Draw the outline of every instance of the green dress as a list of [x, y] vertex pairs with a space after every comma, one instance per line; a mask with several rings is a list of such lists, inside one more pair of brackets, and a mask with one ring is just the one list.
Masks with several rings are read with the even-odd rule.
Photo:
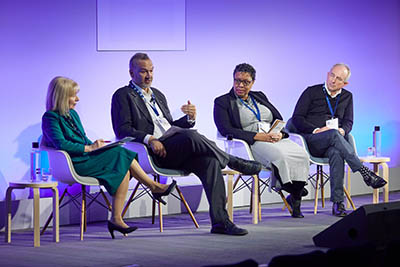
[[85, 133], [78, 114], [75, 110], [71, 109], [70, 116], [62, 116], [56, 111], [46, 111], [42, 118], [42, 128], [43, 136], [42, 141], [44, 145], [66, 151], [70, 156], [76, 172], [80, 175], [94, 177], [98, 179], [100, 184], [104, 186], [111, 195], [115, 195], [118, 188], [125, 176], [130, 166], [133, 159], [137, 159], [137, 153], [118, 146], [110, 149], [90, 153], [84, 152], [84, 146], [93, 144], [87, 137]]

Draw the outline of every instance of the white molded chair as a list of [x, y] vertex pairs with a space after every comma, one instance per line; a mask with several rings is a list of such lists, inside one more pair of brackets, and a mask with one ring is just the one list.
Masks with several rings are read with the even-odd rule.
[[[80, 235], [80, 240], [83, 240], [83, 234], [86, 230], [87, 219], [86, 212], [92, 203], [95, 202], [111, 211], [111, 205], [102, 188], [97, 179], [93, 177], [81, 176], [77, 174], [73, 166], [72, 161], [68, 153], [62, 150], [57, 150], [53, 148], [47, 147], [40, 145], [40, 150], [48, 152], [49, 165], [52, 170], [52, 174], [54, 179], [60, 182], [68, 185], [65, 189], [59, 201], [60, 209], [64, 206], [71, 202], [73, 202], [76, 206], [81, 208]], [[81, 185], [81, 192], [76, 195], [72, 195], [68, 192], [68, 188], [77, 183]], [[100, 191], [94, 196], [86, 193], [86, 186], [100, 186]], [[41, 234], [43, 234], [52, 219], [52, 215], [51, 214], [42, 230]], [[107, 204], [105, 205], [96, 199], [101, 194]], [[65, 195], [70, 195], [70, 200], [62, 204]], [[86, 201], [86, 196], [91, 200], [87, 205]], [[79, 196], [82, 196], [80, 204], [78, 200]]]
[[[230, 183], [229, 179], [233, 179], [228, 175], [228, 211], [232, 220], [232, 194], [246, 187], [252, 192], [251, 196], [250, 213], [253, 211], [253, 223], [257, 224], [257, 213], [258, 215], [258, 220], [261, 220], [261, 195], [270, 185], [270, 178], [264, 179], [265, 180], [259, 179], [258, 175], [251, 176], [247, 180], [243, 178], [242, 174], [239, 174], [233, 185], [231, 190]], [[255, 160], [252, 152], [248, 144], [244, 140], [228, 137], [224, 137], [217, 131], [217, 139], [224, 141], [225, 152], [229, 154], [249, 160]], [[292, 215], [292, 210], [286, 200], [281, 190], [276, 190], [274, 187], [273, 190], [279, 194], [287, 209]], [[236, 187], [239, 181], [243, 181], [242, 185], [237, 188]], [[248, 181], [252, 178], [252, 185], [250, 188], [249, 182]], [[270, 168], [262, 171], [271, 172]]]
[[[292, 122], [292, 119], [289, 119], [286, 125], [286, 127], [290, 133], [290, 139], [298, 144], [305, 149], [309, 156], [310, 164], [315, 164], [317, 169], [315, 174], [309, 175], [308, 179], [315, 190], [314, 205], [314, 214], [318, 213], [317, 212], [318, 204], [318, 188], [321, 192], [321, 199], [323, 209], [325, 206], [324, 185], [328, 182], [330, 178], [328, 174], [323, 171], [323, 166], [329, 166], [329, 158], [323, 158], [312, 156], [309, 151], [308, 146], [303, 136], [300, 135], [295, 127]], [[344, 186], [344, 191], [348, 201], [355, 211], [355, 206], [352, 200], [348, 190]], [[349, 142], [354, 148], [357, 152], [354, 137], [349, 133]], [[350, 174], [348, 172], [348, 177]]]
[[[181, 170], [163, 168], [156, 166], [151, 156], [148, 151], [147, 146], [141, 143], [135, 142], [129, 142], [124, 145], [125, 149], [126, 148], [137, 153], [139, 161], [138, 159], [139, 164], [146, 173], [153, 176], [155, 181], [160, 182], [160, 176], [171, 177], [183, 177], [191, 175]], [[196, 228], [200, 228], [193, 214], [180, 189], [177, 184], [176, 189], [178, 193], [178, 196], [173, 193], [170, 194], [178, 199], [183, 203], [193, 222]], [[131, 202], [132, 202], [143, 195], [142, 193], [135, 197], [135, 195], [141, 183], [138, 182], [136, 186], [131, 194], [127, 203], [123, 211], [122, 216], [124, 216]], [[163, 224], [161, 204], [158, 203], [159, 218], [160, 228], [160, 232], [163, 232]], [[155, 204], [156, 202], [153, 198], [152, 215], [152, 222], [154, 225], [155, 211]], [[149, 193], [146, 188], [143, 187], [145, 191], [144, 193]]]

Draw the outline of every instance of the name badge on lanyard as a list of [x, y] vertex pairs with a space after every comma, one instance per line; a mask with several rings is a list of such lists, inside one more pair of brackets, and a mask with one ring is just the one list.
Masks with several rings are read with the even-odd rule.
[[323, 88], [325, 95], [326, 99], [331, 115], [331, 119], [327, 120], [326, 122], [326, 126], [331, 129], [335, 129], [338, 130], [339, 128], [339, 123], [338, 118], [335, 118], [335, 114], [337, 109], [341, 94], [340, 96], [340, 93], [337, 97], [337, 100], [335, 104], [335, 108], [333, 109], [329, 100], [327, 92], [325, 88], [325, 87]]
[[239, 99], [243, 105], [245, 105], [256, 117], [258, 121], [261, 121], [261, 114], [257, 104], [253, 97], [251, 95], [249, 96], [252, 101], [253, 104], [256, 109], [255, 111], [252, 107], [251, 107], [244, 101], [242, 100], [244, 99], [239, 98]]

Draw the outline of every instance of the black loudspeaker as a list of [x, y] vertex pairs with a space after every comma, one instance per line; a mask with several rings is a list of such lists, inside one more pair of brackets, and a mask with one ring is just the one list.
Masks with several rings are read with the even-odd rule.
[[393, 202], [378, 204], [371, 204], [362, 206], [356, 210], [313, 237], [314, 244], [317, 246], [322, 247], [334, 248], [352, 246], [359, 246], [368, 244], [376, 246], [384, 246], [393, 241], [400, 241], [400, 201]]

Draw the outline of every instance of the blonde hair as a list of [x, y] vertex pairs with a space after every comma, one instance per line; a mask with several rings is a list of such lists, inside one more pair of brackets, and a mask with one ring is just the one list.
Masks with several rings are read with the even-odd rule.
[[69, 112], [70, 108], [69, 107], [69, 98], [75, 94], [79, 91], [79, 85], [74, 81], [70, 79], [65, 77], [58, 76], [53, 78], [49, 84], [47, 93], [46, 102], [46, 111], [58, 111], [62, 116], [66, 116]]

